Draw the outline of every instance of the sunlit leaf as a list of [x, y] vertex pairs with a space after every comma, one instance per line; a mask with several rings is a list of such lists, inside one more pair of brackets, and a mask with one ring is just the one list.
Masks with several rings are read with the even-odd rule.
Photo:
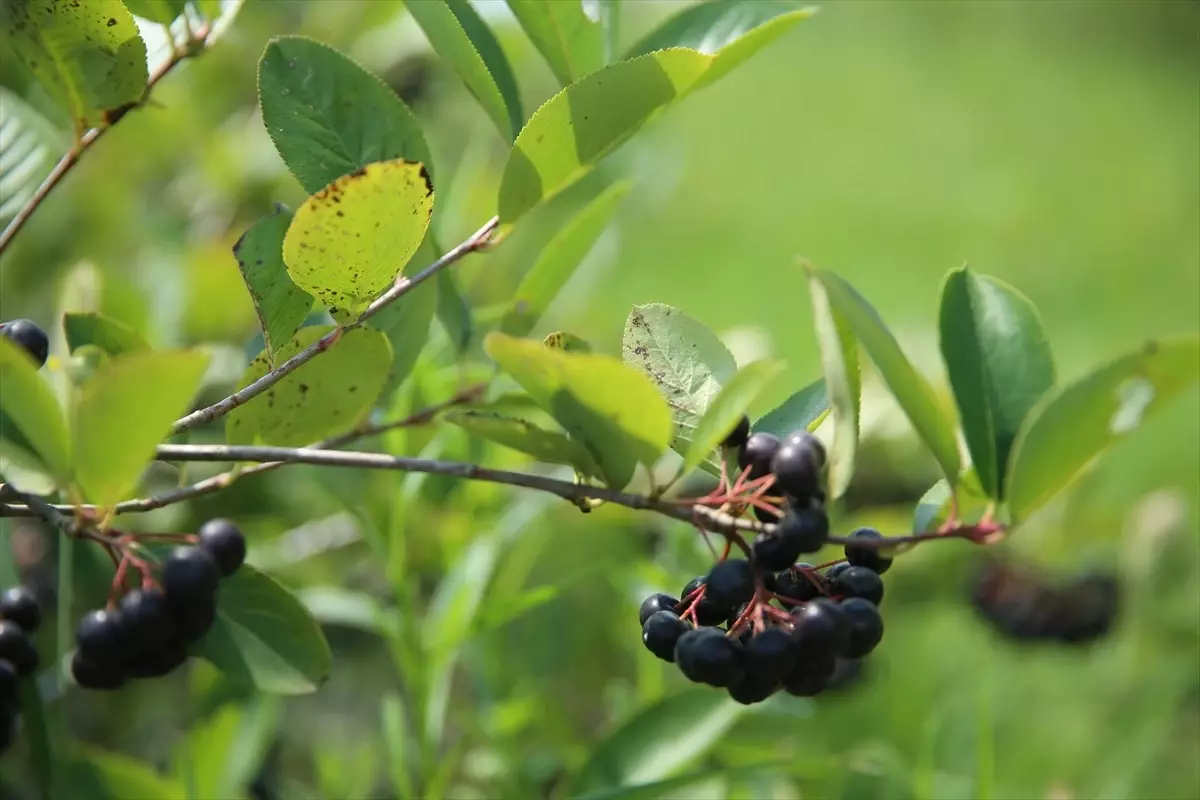
[[728, 381], [724, 384], [708, 406], [693, 432], [680, 469], [680, 474], [686, 474], [706, 460], [729, 434], [757, 398], [783, 371], [783, 363], [761, 359], [742, 368]]
[[182, 786], [155, 772], [147, 765], [123, 755], [75, 745], [60, 763], [64, 774], [56, 775], [56, 782], [67, 796], [100, 800], [128, 800], [132, 798], [154, 798], [158, 800], [184, 800], [187, 796]]
[[599, 25], [585, 14], [581, 0], [556, 0], [552, 2], [537, 0], [507, 0], [508, 5], [529, 38], [548, 63], [552, 71], [564, 87], [600, 68], [604, 62], [604, 32]]
[[137, 331], [119, 320], [96, 313], [68, 313], [63, 315], [63, 328], [69, 351], [74, 354], [81, 347], [94, 346], [110, 356], [143, 352], [149, 349], [149, 345]]
[[[0, 453], [10, 456], [9, 448], [14, 445], [24, 451], [30, 451], [51, 474], [65, 482], [71, 474], [71, 446], [64, 417], [52, 390], [39, 374], [36, 365], [25, 351], [5, 338], [0, 337], [0, 409]], [[28, 468], [36, 468], [37, 464], [28, 464]]]
[[0, 117], [0, 224], [11, 219], [26, 203], [49, 173], [57, 160], [69, 147], [68, 138], [36, 110], [7, 88], [0, 87], [0, 108], [4, 109]]
[[234, 246], [233, 253], [252, 299], [258, 316], [268, 358], [274, 360], [275, 354], [297, 331], [313, 305], [312, 297], [295, 285], [287, 271], [283, 258], [283, 242], [293, 217], [292, 211], [281, 204], [272, 214], [261, 219], [245, 232]]
[[477, 436], [519, 451], [545, 463], [563, 464], [572, 466], [582, 473], [601, 478], [601, 473], [585, 447], [561, 432], [544, 429], [529, 421], [519, 418], [491, 412], [468, 411], [445, 414], [444, 419], [463, 428]]
[[852, 332], [841, 315], [830, 303], [824, 285], [810, 275], [808, 281], [813, 311], [815, 332], [819, 346], [824, 379], [833, 418], [834, 435], [828, 458], [828, 494], [833, 499], [843, 496], [853, 479], [859, 431], [859, 420], [861, 393], [861, 376], [857, 345]]
[[782, 437], [801, 429], [814, 430], [825, 418], [830, 410], [829, 399], [825, 379], [818, 379], [793, 394], [776, 408], [753, 423], [752, 430], [767, 432]]
[[183, 13], [187, 0], [124, 0], [124, 4], [133, 15], [162, 24], [169, 24]]

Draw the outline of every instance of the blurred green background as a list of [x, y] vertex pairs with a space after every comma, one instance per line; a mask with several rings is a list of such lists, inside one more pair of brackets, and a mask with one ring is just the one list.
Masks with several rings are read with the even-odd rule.
[[[964, 596], [976, 552], [961, 542], [915, 549], [888, 574], [887, 637], [854, 684], [810, 702], [787, 697], [749, 712], [729, 710], [643, 650], [633, 620], [638, 601], [652, 590], [676, 591], [708, 562], [689, 528], [609, 509], [588, 515], [491, 486], [291, 468], [240, 484], [224, 495], [131, 521], [148, 529], [184, 529], [217, 512], [243, 521], [255, 539], [254, 560], [300, 590], [326, 621], [336, 657], [333, 679], [318, 695], [280, 702], [243, 694], [196, 665], [188, 676], [102, 698], [73, 692], [61, 699], [77, 737], [199, 781], [199, 796], [314, 797], [396, 796], [391, 776], [404, 772], [419, 797], [557, 797], [605, 785], [605, 775], [696, 778], [655, 796], [779, 798], [1159, 798], [1200, 796], [1200, 396], [1195, 390], [1109, 454], [1066, 495], [1002, 546], [1064, 574], [1091, 564], [1119, 570], [1128, 600], [1115, 634], [1087, 651], [1021, 646], [1002, 641], [975, 617]], [[726, 79], [655, 122], [583, 185], [529, 218], [500, 250], [464, 262], [458, 278], [477, 310], [504, 301], [558, 222], [599, 182], [623, 174], [637, 185], [623, 210], [537, 332], [566, 328], [615, 353], [632, 303], [670, 302], [719, 331], [742, 363], [770, 352], [791, 366], [759, 412], [814, 378], [819, 368], [799, 256], [846, 276], [877, 307], [915, 363], [940, 381], [935, 319], [941, 275], [962, 263], [1013, 282], [1040, 307], [1064, 380], [1155, 337], [1200, 328], [1200, 2], [1159, 2], [835, 2]], [[440, 170], [441, 240], [450, 244], [491, 215], [506, 149], [478, 107], [395, 2], [250, 0], [222, 41], [162, 83], [151, 107], [122, 120], [36, 216], [0, 266], [0, 319], [29, 316], [51, 329], [62, 310], [93, 307], [137, 325], [159, 345], [224, 343], [211, 398], [221, 397], [242, 369], [256, 324], [229, 246], [277, 200], [296, 206], [305, 197], [272, 148], [256, 110], [255, 64], [269, 36], [300, 32], [339, 47], [385, 78], [419, 114]], [[836, 527], [869, 522], [899, 533], [937, 472], [877, 383], [867, 382], [861, 470]], [[527, 115], [554, 92], [553, 77], [498, 2], [480, 3], [518, 71]], [[393, 405], [398, 412], [445, 396], [460, 376], [443, 335]], [[453, 432], [421, 430], [380, 445], [515, 466], [515, 455], [469, 443]], [[53, 597], [53, 551], [31, 525], [12, 530], [28, 580]], [[625, 0], [621, 39], [630, 43], [680, 4]], [[363, 630], [361, 599], [398, 613], [402, 631], [389, 639]], [[51, 105], [3, 53], [0, 82], [52, 115]], [[19, 748], [0, 767], [14, 797], [27, 777]], [[98, 603], [106, 576], [84, 555], [77, 570]], [[368, 544], [382, 536], [400, 556], [383, 570]], [[420, 650], [450, 629], [462, 632], [434, 657]]]

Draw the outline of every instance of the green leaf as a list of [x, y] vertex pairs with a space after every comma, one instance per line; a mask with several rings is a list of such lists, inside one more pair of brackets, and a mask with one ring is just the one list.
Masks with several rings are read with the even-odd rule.
[[562, 350], [568, 352], [574, 352], [591, 353], [593, 349], [589, 342], [574, 334], [562, 331], [556, 331], [546, 336], [543, 340], [543, 344], [548, 348]]
[[0, 87], [0, 108], [4, 109], [0, 121], [0, 223], [11, 219], [29, 200], [62, 153], [69, 147], [66, 137], [36, 110], [7, 88]]
[[[508, 226], [532, 208], [580, 179], [605, 155], [630, 138], [650, 118], [691, 89], [712, 63], [712, 57], [683, 48], [652, 53], [632, 60], [611, 65], [563, 89], [535, 112], [518, 136], [504, 170], [499, 195], [499, 212], [502, 223]], [[547, 8], [570, 5], [566, 3], [538, 3]]]
[[314, 299], [292, 282], [283, 259], [283, 241], [293, 219], [293, 211], [282, 204], [278, 204], [273, 214], [262, 218], [246, 231], [233, 247], [233, 253], [252, 299], [264, 337], [265, 351], [273, 364], [277, 352], [297, 331], [312, 307]]
[[75, 746], [61, 765], [65, 774], [58, 777], [61, 786], [67, 789], [63, 796], [86, 798], [90, 800], [129, 800], [133, 798], [154, 798], [158, 800], [184, 800], [187, 796], [182, 786], [160, 775], [143, 763], [121, 755], [90, 748]]
[[741, 368], [720, 390], [708, 406], [693, 432], [680, 469], [679, 474], [684, 475], [704, 462], [730, 433], [757, 398], [783, 370], [783, 363], [767, 360], [760, 360]]
[[991, 498], [1003, 499], [1005, 487], [1004, 469], [1023, 421], [1040, 398], [1055, 384], [1054, 360], [1040, 318], [1031, 302], [1010, 285], [991, 277], [970, 272], [965, 267], [949, 273], [943, 287], [940, 311], [941, 349], [956, 400], [966, 442], [981, 483]]
[[943, 478], [930, 487], [920, 499], [915, 511], [912, 529], [914, 533], [928, 532], [946, 519], [952, 495], [949, 483]]
[[283, 694], [301, 694], [313, 692], [328, 678], [332, 661], [329, 646], [315, 621], [296, 597], [273, 579], [248, 565], [243, 565], [234, 575], [222, 582], [218, 595], [218, 616], [212, 628], [193, 650], [193, 654], [210, 662], [234, 681], [252, 685], [264, 692]]
[[534, 328], [538, 321], [604, 232], [615, 212], [617, 205], [629, 190], [630, 184], [624, 181], [613, 185], [600, 194], [577, 213], [575, 217], [559, 230], [545, 247], [516, 290], [513, 306], [501, 323], [500, 331], [515, 336], [525, 336]]
[[283, 257], [293, 282], [329, 307], [358, 315], [378, 295], [389, 288], [424, 240], [435, 200], [428, 173], [423, 165], [398, 159], [369, 165], [339, 178], [307, 199], [294, 216], [283, 241]]
[[463, 428], [472, 434], [529, 455], [539, 461], [546, 463], [571, 465], [584, 474], [601, 478], [601, 472], [584, 446], [560, 432], [544, 429], [527, 420], [490, 412], [469, 411], [446, 414], [444, 419]]
[[132, 354], [113, 359], [102, 365], [82, 387], [74, 406], [72, 428], [75, 451], [75, 480], [91, 501], [102, 506], [109, 506], [127, 497], [136, 487], [143, 470], [154, 457], [156, 448], [170, 432], [174, 420], [186, 412], [198, 389], [208, 362], [208, 356], [198, 350]]
[[785, 761], [773, 761], [760, 764], [738, 764], [691, 770], [684, 774], [673, 778], [641, 784], [600, 789], [573, 798], [573, 800], [662, 800], [666, 798], [680, 798], [711, 795], [694, 793], [697, 786], [709, 786], [714, 778], [726, 778], [745, 781], [753, 772], [786, 770], [794, 765]]
[[400, 624], [394, 612], [385, 610], [375, 598], [365, 593], [353, 591], [334, 586], [312, 586], [298, 592], [297, 596], [311, 615], [322, 625], [335, 625], [357, 629], [381, 636], [389, 636]]
[[474, 322], [471, 309], [459, 286], [458, 281], [453, 272], [449, 270], [442, 270], [437, 275], [437, 318], [460, 354], [468, 348], [474, 331]]
[[1068, 485], [1110, 445], [1137, 429], [1143, 420], [1167, 404], [1174, 397], [1195, 383], [1200, 375], [1200, 339], [1190, 337], [1177, 340], [1153, 341], [1060, 389], [1045, 398], [1030, 415], [1014, 445], [1009, 464], [1008, 504], [1014, 522], [1027, 518]]
[[675, 427], [675, 435], [669, 446], [682, 455], [688, 452], [697, 426], [724, 383], [736, 373], [737, 365], [732, 355], [711, 330], [674, 307], [662, 304], [649, 304], [634, 307], [626, 322], [622, 343], [622, 360], [647, 375], [666, 398]]
[[[328, 46], [301, 36], [283, 36], [269, 41], [259, 64], [259, 95], [265, 127], [284, 161], [308, 194], [316, 194], [339, 178], [373, 163], [401, 159], [424, 164], [429, 172], [433, 172], [431, 155], [417, 120], [387, 85], [347, 56]], [[409, 217], [406, 203], [393, 209], [397, 216]], [[404, 183], [393, 175], [387, 180]]]
[[546, 60], [561, 85], [566, 86], [594, 72], [604, 64], [604, 31], [585, 14], [581, 0], [558, 0], [552, 3], [539, 0], [507, 0], [508, 6], [533, 44]]
[[862, 345], [919, 436], [931, 450], [947, 478], [953, 483], [957, 481], [960, 464], [954, 421], [927, 380], [915, 370], [904, 355], [898, 343], [871, 305], [843, 279], [826, 271], [812, 270], [809, 281], [819, 283], [825, 290], [830, 307], [835, 310]]
[[412, 789], [412, 780], [410, 774], [410, 737], [406, 720], [403, 700], [398, 692], [390, 691], [383, 695], [381, 707], [381, 726], [387, 757], [388, 773], [394, 790], [400, 800], [407, 800], [414, 796]]
[[776, 408], [752, 424], [753, 431], [769, 432], [781, 437], [803, 428], [812, 431], [823, 421], [829, 411], [829, 399], [825, 379], [818, 379], [792, 395]]
[[407, 2], [406, 8], [423, 30], [434, 49], [458, 74], [506, 139], [512, 141], [521, 127], [523, 118], [518, 87], [510, 64], [494, 34], [467, 0], [445, 0], [445, 2]]
[[260, 770], [277, 731], [281, 707], [279, 698], [269, 695], [256, 697], [245, 705], [225, 704], [203, 719], [192, 722], [187, 731], [186, 739], [177, 746], [175, 754], [176, 767], [174, 771], [185, 785], [189, 785], [185, 775], [191, 775], [191, 798], [241, 798], [244, 787], [250, 785]]
[[619, 45], [620, 37], [620, 0], [597, 0], [598, 21], [604, 36], [604, 64], [614, 61]]
[[536, 341], [516, 339], [500, 333], [492, 333], [484, 341], [486, 353], [511, 376], [576, 440], [586, 447], [610, 487], [620, 489], [630, 482], [638, 462], [652, 466], [667, 448], [673, 428], [670, 411], [651, 382], [644, 376], [614, 359], [597, 354], [573, 353], [551, 349]]
[[62, 412], [50, 387], [41, 377], [35, 364], [25, 351], [5, 338], [0, 336], [0, 411], [0, 451], [8, 455], [10, 446], [14, 444], [22, 450], [32, 450], [46, 470], [65, 483], [71, 475], [71, 446]]
[[150, 349], [148, 344], [135, 329], [121, 321], [98, 313], [65, 313], [63, 319], [64, 332], [69, 351], [73, 354], [81, 347], [95, 346], [112, 358], [123, 354], [144, 352]]
[[701, 689], [692, 689], [667, 698], [642, 710], [595, 745], [590, 757], [572, 783], [571, 797], [616, 787], [649, 783], [665, 779], [691, 762], [701, 759], [721, 738], [744, 712], [746, 708], [729, 699], [725, 694]]
[[392, 362], [381, 394], [388, 397], [410, 374], [429, 338], [430, 328], [442, 294], [438, 281], [427, 280], [410, 291], [401, 299], [387, 306], [368, 321], [368, 327], [382, 331], [386, 334], [392, 348]]
[[113, 116], [141, 99], [147, 82], [146, 48], [132, 15], [119, 0], [92, 0], [67, 4], [59, 0], [7, 0], [0, 4], [0, 23], [16, 56], [68, 111], [79, 134], [89, 128], [103, 125]]
[[814, 316], [814, 325], [820, 351], [822, 367], [834, 421], [834, 437], [829, 454], [828, 489], [831, 500], [841, 497], [848, 488], [853, 478], [858, 439], [861, 392], [861, 375], [856, 342], [842, 315], [831, 305], [824, 285], [810, 274], [808, 280]]
[[183, 14], [186, 0], [123, 0], [126, 6], [132, 14], [145, 19], [165, 25], [169, 24]]
[[[311, 360], [247, 403], [233, 410], [226, 418], [226, 439], [231, 444], [263, 443], [271, 445], [296, 447], [351, 430], [367, 415], [382, 391], [393, 357], [386, 335], [378, 331], [364, 327], [344, 331], [325, 357]], [[279, 361], [287, 360], [334, 330], [333, 326], [309, 326], [301, 329], [278, 354]], [[264, 351], [253, 360], [239, 383], [239, 390], [271, 371]]]

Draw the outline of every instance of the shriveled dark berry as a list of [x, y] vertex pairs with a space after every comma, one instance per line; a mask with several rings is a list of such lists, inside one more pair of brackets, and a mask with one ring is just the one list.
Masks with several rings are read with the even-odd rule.
[[825, 511], [808, 508], [790, 509], [780, 521], [775, 534], [793, 538], [798, 545], [801, 554], [818, 552], [826, 543], [829, 531], [829, 522]]
[[175, 620], [164, 592], [157, 587], [130, 591], [122, 599], [118, 607], [124, 637], [128, 646], [138, 651], [153, 647], [174, 634], [175, 630]]
[[771, 462], [781, 444], [780, 439], [773, 434], [765, 432], [757, 432], [750, 435], [745, 443], [738, 452], [738, 466], [743, 469], [750, 468], [748, 479], [756, 479], [767, 475], [771, 470]]
[[198, 547], [182, 546], [174, 549], [165, 561], [162, 572], [162, 585], [170, 604], [177, 608], [210, 600], [217, 590], [220, 574], [216, 561], [207, 551]]
[[47, 334], [39, 325], [28, 319], [18, 319], [0, 324], [0, 335], [8, 339], [26, 351], [40, 369], [47, 360], [49, 349], [49, 340]]
[[28, 634], [34, 633], [40, 626], [42, 619], [41, 609], [32, 591], [25, 587], [13, 587], [4, 592], [0, 597], [0, 619], [12, 621], [19, 626]]
[[770, 471], [775, 475], [775, 485], [789, 495], [799, 498], [810, 498], [820, 487], [820, 477], [823, 449], [819, 452], [820, 443], [809, 433], [794, 433], [780, 445], [771, 460]]
[[126, 643], [124, 639], [124, 621], [118, 612], [101, 609], [97, 609], [87, 613], [79, 620], [76, 630], [76, 648], [88, 662], [106, 666], [120, 664], [126, 657]]
[[747, 601], [755, 594], [755, 570], [748, 560], [740, 559], [727, 559], [714, 565], [706, 580], [706, 599], [723, 610], [730, 611], [740, 604]]
[[[813, 571], [813, 565], [805, 562], [780, 573], [777, 578], [775, 592], [785, 597], [800, 601], [807, 601], [822, 596], [818, 585], [824, 581], [819, 572]], [[810, 570], [806, 574], [805, 569]]]
[[675, 612], [677, 610], [678, 600], [670, 595], [663, 593], [656, 593], [646, 598], [642, 603], [639, 610], [639, 620], [641, 625], [645, 625], [647, 619], [656, 612], [663, 610]]
[[225, 519], [212, 519], [202, 525], [197, 534], [199, 547], [209, 553], [215, 561], [223, 578], [232, 575], [244, 562], [247, 548], [244, 535], [235, 524]]
[[879, 574], [865, 567], [857, 566], [852, 566], [840, 572], [832, 582], [831, 587], [833, 594], [846, 598], [863, 598], [876, 606], [881, 602], [884, 594], [884, 586]]
[[127, 675], [122, 666], [91, 661], [81, 650], [76, 650], [71, 660], [71, 674], [77, 685], [85, 689], [109, 691], [121, 688], [127, 682]]
[[815, 696], [825, 689], [836, 668], [836, 657], [830, 652], [816, 651], [802, 655], [797, 661], [791, 673], [784, 678], [781, 685], [785, 692], [794, 696], [805, 697]]
[[186, 645], [194, 644], [204, 637], [212, 626], [216, 619], [217, 607], [215, 595], [209, 595], [207, 599], [199, 599], [187, 605], [173, 607], [173, 613], [177, 635]]
[[[852, 544], [846, 544], [844, 550], [847, 561], [852, 565], [865, 567], [881, 575], [887, 571], [892, 564], [892, 559], [884, 556], [875, 547], [858, 547]], [[868, 540], [882, 540], [883, 536], [879, 531], [868, 527], [857, 529], [850, 534], [849, 539]]]
[[654, 613], [644, 621], [642, 632], [642, 639], [645, 647], [661, 659], [670, 662], [675, 662], [675, 651], [676, 643], [682, 635], [693, 628], [672, 611], [661, 610]]
[[798, 654], [795, 640], [790, 631], [779, 627], [770, 627], [753, 636], [745, 645], [745, 669], [747, 673], [763, 682], [774, 684], [778, 682], [791, 672]]
[[742, 675], [743, 646], [735, 639], [725, 636], [723, 631], [715, 628], [696, 628], [683, 634], [676, 642], [675, 660], [686, 677], [694, 682], [703, 683], [717, 687], [727, 687]]
[[[728, 609], [723, 609], [708, 598], [706, 589], [705, 596], [696, 607], [696, 620], [699, 625], [706, 626], [713, 626], [721, 624], [726, 618], [728, 614]], [[692, 602], [687, 597], [701, 586], [705, 585], [706, 576], [698, 576], [688, 583], [681, 593], [679, 610], [681, 614]]]
[[728, 686], [727, 690], [730, 697], [737, 702], [744, 705], [752, 705], [766, 700], [778, 690], [780, 683], [776, 680], [766, 680], [761, 677], [747, 672], [740, 675]]
[[751, 425], [748, 417], [743, 415], [735, 427], [723, 441], [723, 446], [730, 448], [740, 448], [746, 443], [750, 434], [750, 429]]
[[794, 637], [799, 649], [800, 658], [806, 658], [811, 652], [827, 652], [832, 656], [841, 655], [845, 657], [851, 634], [849, 622], [839, 604], [824, 598], [817, 598], [792, 611], [792, 616], [795, 620]]
[[884, 630], [883, 620], [876, 606], [863, 598], [851, 598], [841, 602], [840, 607], [847, 620], [850, 632], [848, 645], [841, 654], [847, 658], [860, 658], [871, 652], [882, 641]]
[[19, 676], [25, 677], [31, 674], [37, 668], [39, 661], [37, 650], [23, 629], [14, 622], [6, 620], [0, 622], [0, 658], [12, 664]]

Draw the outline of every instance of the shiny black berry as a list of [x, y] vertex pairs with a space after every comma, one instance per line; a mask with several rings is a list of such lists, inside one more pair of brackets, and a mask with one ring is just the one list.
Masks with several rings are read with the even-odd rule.
[[792, 616], [795, 620], [794, 637], [800, 652], [800, 657], [805, 658], [814, 651], [828, 653], [832, 656], [841, 655], [845, 656], [849, 645], [851, 632], [849, 622], [843, 610], [833, 601], [819, 597], [792, 611]]
[[40, 626], [42, 619], [41, 609], [33, 593], [27, 587], [13, 587], [4, 592], [0, 597], [0, 619], [12, 621], [23, 629], [28, 635], [34, 633]]
[[169, 638], [175, 633], [175, 620], [163, 590], [156, 588], [131, 590], [122, 599], [118, 607], [123, 636], [128, 646], [137, 651], [149, 649]]
[[660, 610], [649, 616], [643, 624], [642, 635], [643, 643], [648, 650], [661, 659], [670, 662], [675, 662], [675, 647], [680, 637], [693, 628], [672, 611]]
[[118, 612], [101, 609], [97, 609], [87, 613], [79, 620], [76, 630], [76, 647], [82, 658], [91, 664], [107, 666], [120, 664], [126, 657], [126, 642], [124, 638], [124, 621]]
[[210, 601], [217, 589], [220, 576], [220, 572], [216, 561], [204, 548], [183, 546], [175, 548], [165, 562], [162, 571], [162, 585], [170, 604], [174, 607], [179, 608], [195, 603]]
[[201, 526], [198, 532], [198, 546], [209, 553], [216, 562], [222, 576], [227, 577], [233, 574], [244, 562], [246, 554], [246, 544], [245, 537], [237, 526], [225, 519], [212, 519]]
[[817, 463], [818, 469], [823, 469], [826, 463], [827, 457], [824, 445], [818, 438], [805, 429], [801, 429], [791, 433], [782, 440], [783, 445], [801, 446], [811, 451]]
[[852, 566], [840, 572], [831, 583], [831, 590], [833, 594], [846, 598], [862, 598], [875, 605], [881, 603], [884, 593], [884, 584], [877, 573], [865, 567], [857, 566]]
[[823, 450], [816, 438], [806, 432], [798, 432], [791, 435], [779, 447], [772, 458], [770, 468], [775, 477], [775, 485], [790, 496], [807, 499], [820, 489], [820, 474], [823, 462]]
[[173, 615], [178, 637], [187, 645], [194, 644], [204, 637], [215, 622], [217, 610], [216, 595], [211, 593], [206, 599], [199, 599], [188, 604], [173, 607]]
[[795, 600], [804, 601], [814, 599], [822, 595], [819, 585], [823, 584], [823, 579], [820, 574], [813, 569], [813, 565], [806, 563], [800, 563], [794, 567], [779, 574], [776, 583], [776, 593]]
[[847, 658], [860, 658], [871, 652], [882, 641], [884, 630], [883, 620], [876, 606], [863, 598], [851, 598], [840, 602], [841, 610], [847, 620], [850, 634], [848, 645], [840, 654]]
[[753, 566], [745, 559], [727, 559], [714, 565], [706, 580], [706, 599], [727, 613], [751, 598], [755, 590], [755, 574]]
[[780, 627], [771, 627], [755, 635], [746, 643], [744, 666], [747, 674], [756, 677], [760, 682], [777, 683], [791, 672], [798, 654], [795, 640], [790, 631]]
[[[852, 544], [846, 544], [844, 550], [847, 561], [852, 565], [865, 567], [881, 575], [887, 571], [892, 564], [892, 559], [884, 556], [874, 547], [857, 547]], [[849, 539], [868, 540], [880, 540], [884, 538], [880, 532], [872, 528], [866, 527], [857, 529], [850, 534]]]
[[31, 320], [25, 319], [18, 319], [0, 324], [0, 335], [8, 339], [27, 352], [39, 368], [43, 366], [47, 360], [49, 348], [49, 341], [47, 335], [43, 329]]
[[850, 563], [844, 561], [835, 564], [827, 569], [824, 573], [826, 581], [831, 582], [837, 578], [840, 574], [852, 566]]
[[743, 646], [735, 639], [725, 636], [723, 631], [715, 628], [696, 628], [685, 633], [676, 641], [675, 660], [684, 675], [692, 681], [719, 687], [729, 686], [742, 674]]
[[130, 676], [138, 678], [156, 678], [165, 676], [180, 666], [186, 661], [188, 656], [185, 644], [177, 635], [165, 640], [155, 647], [142, 653], [128, 665]]
[[825, 511], [807, 508], [798, 509], [793, 508], [788, 511], [779, 523], [776, 533], [792, 537], [799, 546], [801, 554], [814, 553], [820, 550], [826, 543], [829, 531], [829, 522]]
[[794, 696], [807, 697], [815, 696], [825, 689], [836, 668], [837, 659], [832, 653], [825, 651], [811, 651], [800, 656], [790, 674], [783, 679], [782, 686], [785, 692]]
[[12, 664], [19, 676], [25, 677], [31, 674], [37, 667], [39, 662], [37, 650], [23, 629], [14, 622], [6, 620], [0, 622], [0, 659], [7, 661]]
[[648, 618], [656, 612], [664, 610], [673, 612], [677, 611], [678, 600], [670, 595], [663, 593], [656, 593], [646, 598], [642, 603], [639, 610], [639, 624], [644, 626]]
[[778, 524], [773, 532], [757, 534], [752, 544], [752, 555], [756, 566], [761, 569], [779, 573], [791, 567], [799, 557], [803, 543], [789, 530]]
[[750, 420], [744, 414], [735, 427], [729, 434], [723, 442], [723, 447], [734, 448], [740, 448], [746, 443], [750, 434]]
[[758, 432], [750, 435], [746, 442], [738, 452], [738, 465], [743, 469], [750, 468], [749, 479], [755, 479], [767, 475], [771, 470], [771, 462], [781, 444], [779, 438], [773, 434], [765, 432]]
[[766, 700], [778, 690], [780, 683], [776, 680], [766, 680], [759, 676], [748, 673], [743, 673], [734, 679], [727, 689], [729, 696], [738, 703], [745, 705], [751, 705]]
[[[706, 589], [705, 596], [696, 608], [695, 618], [698, 624], [704, 626], [713, 626], [721, 624], [727, 617], [729, 609], [723, 609], [708, 598]], [[681, 593], [680, 605], [679, 609], [681, 613], [691, 605], [691, 601], [687, 597], [701, 586], [705, 585], [706, 576], [698, 576], [688, 583]]]
[[108, 691], [119, 689], [127, 682], [127, 675], [124, 669], [119, 665], [92, 661], [81, 650], [77, 650], [71, 659], [71, 674], [76, 683], [81, 687], [86, 689]]

